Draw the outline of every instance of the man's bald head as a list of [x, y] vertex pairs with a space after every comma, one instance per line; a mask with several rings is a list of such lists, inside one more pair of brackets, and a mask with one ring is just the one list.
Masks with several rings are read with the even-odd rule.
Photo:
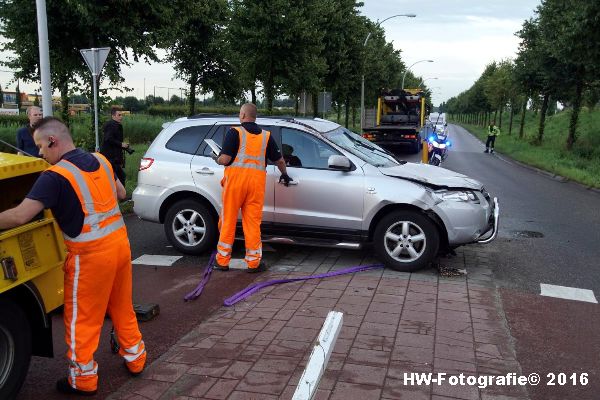
[[257, 117], [257, 108], [255, 104], [251, 103], [246, 103], [241, 106], [240, 110], [240, 114], [239, 116], [240, 122], [255, 122]]

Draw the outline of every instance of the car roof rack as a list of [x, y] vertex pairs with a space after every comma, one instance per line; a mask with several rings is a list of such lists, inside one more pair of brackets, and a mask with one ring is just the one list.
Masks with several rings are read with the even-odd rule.
[[191, 116], [187, 118], [189, 119], [211, 118], [228, 117], [234, 117], [238, 116], [234, 114], [229, 114], [211, 113], [201, 113]]

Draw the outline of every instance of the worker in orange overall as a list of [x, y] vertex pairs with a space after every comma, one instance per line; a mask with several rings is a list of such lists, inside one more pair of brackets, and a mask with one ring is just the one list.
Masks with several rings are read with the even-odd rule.
[[276, 143], [270, 132], [262, 129], [256, 124], [257, 109], [254, 104], [248, 103], [241, 106], [239, 117], [242, 126], [231, 128], [225, 135], [222, 151], [216, 159], [217, 164], [225, 165], [224, 177], [221, 183], [223, 188], [222, 199], [222, 209], [219, 221], [219, 228], [220, 232], [214, 269], [224, 271], [228, 271], [234, 241], [238, 214], [241, 208], [243, 229], [246, 249], [245, 260], [247, 267], [247, 272], [261, 272], [267, 269], [266, 265], [261, 261], [262, 253], [261, 233], [260, 229], [265, 192], [266, 178], [266, 162], [267, 158], [276, 164], [281, 173], [280, 182], [287, 186], [292, 180], [287, 174], [286, 164]]
[[57, 390], [64, 393], [83, 395], [93, 395], [97, 393], [98, 378], [97, 374], [98, 366], [94, 360], [105, 315], [109, 314], [115, 327], [120, 348], [119, 353], [124, 357], [125, 365], [132, 375], [139, 375], [145, 367], [146, 352], [133, 307], [131, 254], [127, 231], [116, 200], [125, 198], [125, 188], [115, 176], [110, 163], [105, 157], [98, 153], [91, 154], [75, 147], [68, 129], [61, 121], [53, 117], [45, 117], [34, 128], [34, 141], [42, 157], [52, 165], [48, 170], [41, 174], [24, 200], [16, 207], [0, 214], [0, 229], [12, 227], [26, 223], [45, 208], [51, 209], [62, 231], [68, 252], [64, 267], [64, 310], [65, 338], [68, 349], [67, 356], [70, 364], [68, 376], [57, 381]]

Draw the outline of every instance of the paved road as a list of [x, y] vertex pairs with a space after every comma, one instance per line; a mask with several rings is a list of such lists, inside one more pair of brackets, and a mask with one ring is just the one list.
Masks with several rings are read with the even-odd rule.
[[[484, 145], [461, 127], [450, 125], [450, 136], [455, 143], [444, 167], [464, 173], [483, 182], [489, 192], [500, 198], [502, 222], [498, 244], [501, 256], [495, 272], [498, 280], [504, 286], [539, 293], [540, 283], [559, 285], [593, 290], [600, 295], [600, 275], [598, 271], [600, 256], [600, 195], [571, 182], [562, 182], [509, 161], [500, 155], [483, 154]], [[519, 234], [538, 233], [544, 237], [526, 238]]]
[[[453, 170], [465, 173], [483, 182], [488, 190], [499, 197], [502, 217], [500, 234], [493, 246], [495, 257], [491, 263], [496, 285], [502, 288], [500, 293], [509, 328], [515, 341], [517, 357], [525, 373], [539, 372], [543, 383], [549, 382], [549, 374], [589, 374], [589, 380], [597, 388], [600, 381], [600, 366], [597, 356], [600, 350], [600, 308], [597, 304], [540, 296], [540, 283], [593, 290], [597, 300], [600, 295], [600, 195], [575, 184], [561, 181], [519, 165], [501, 156], [483, 154], [484, 145], [461, 127], [450, 125], [450, 131], [454, 146], [445, 166]], [[578, 398], [583, 399], [598, 398], [589, 387], [567, 381], [566, 385], [541, 385], [529, 388], [530, 398], [538, 400]], [[517, 232], [539, 232], [543, 237], [531, 238], [524, 237]]]
[[[502, 211], [502, 226], [499, 239], [491, 245], [493, 257], [490, 261], [501, 296], [507, 322], [515, 342], [517, 356], [524, 372], [588, 372], [599, 383], [597, 356], [600, 346], [600, 316], [598, 305], [539, 296], [540, 282], [589, 289], [600, 296], [600, 278], [597, 271], [600, 252], [600, 196], [573, 184], [560, 182], [492, 155], [483, 154], [483, 145], [461, 128], [450, 125], [450, 136], [454, 145], [444, 166], [481, 180], [489, 191], [500, 198]], [[154, 302], [161, 306], [161, 316], [140, 326], [144, 335], [154, 346], [150, 351], [150, 361], [155, 360], [182, 336], [217, 309], [225, 297], [247, 285], [254, 277], [237, 274], [235, 280], [227, 279], [226, 275], [214, 274], [206, 293], [195, 302], [184, 303], [181, 298], [200, 280], [201, 270], [208, 258], [186, 256], [171, 267], [134, 266], [134, 299], [137, 303]], [[57, 357], [53, 359], [34, 358], [26, 384], [18, 399], [62, 399], [54, 390], [54, 382], [66, 372], [66, 363], [61, 355], [65, 352], [61, 315], [54, 318], [55, 350]], [[177, 255], [166, 240], [161, 226], [140, 221], [131, 216], [126, 219], [132, 243], [133, 259], [145, 254]], [[121, 369], [121, 360], [110, 353], [108, 346], [108, 323], [104, 330], [97, 357], [100, 365], [101, 387], [100, 398], [117, 389], [128, 377]], [[541, 386], [530, 390], [531, 398], [538, 399], [588, 398], [584, 389], [579, 396], [578, 388]], [[267, 261], [274, 261], [297, 248], [290, 246], [276, 246], [276, 252], [267, 254]], [[540, 232], [544, 237], [526, 238], [516, 234], [523, 231]], [[396, 149], [406, 160], [419, 161], [419, 155], [406, 154]], [[358, 252], [347, 252], [353, 256]]]

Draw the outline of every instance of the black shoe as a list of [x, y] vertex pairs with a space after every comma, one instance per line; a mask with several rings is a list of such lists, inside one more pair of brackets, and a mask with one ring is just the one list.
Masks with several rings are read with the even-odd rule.
[[223, 266], [219, 265], [216, 261], [212, 264], [212, 269], [215, 270], [222, 271], [224, 272], [229, 271], [229, 266]]
[[494, 153], [494, 149], [491, 149], [490, 152], [492, 155]]
[[262, 262], [261, 262], [258, 267], [254, 268], [248, 268], [247, 267], [246, 272], [251, 273], [257, 273], [267, 271], [268, 269], [267, 265]]
[[489, 150], [487, 149], [483, 152], [485, 153], [489, 153]]
[[93, 396], [97, 394], [97, 390], [89, 391], [80, 390], [72, 387], [69, 382], [67, 377], [59, 379], [56, 383], [56, 387], [57, 391], [67, 394], [72, 394], [86, 396]]
[[130, 370], [127, 366], [127, 362], [125, 360], [123, 364], [125, 368], [132, 377], [137, 377], [143, 373], [144, 372], [144, 368], [142, 368], [142, 370], [138, 372], [134, 372]]

